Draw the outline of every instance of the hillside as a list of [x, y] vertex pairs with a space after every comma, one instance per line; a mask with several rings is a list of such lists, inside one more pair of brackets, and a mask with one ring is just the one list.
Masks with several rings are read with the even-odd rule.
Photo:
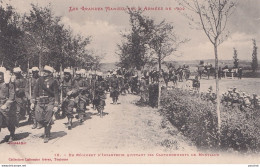
[[[189, 61], [167, 61], [163, 64], [170, 63], [171, 63], [176, 67], [181, 66], [185, 64], [185, 65], [189, 65], [191, 67], [197, 67], [197, 66], [200, 62], [200, 60], [191, 60]], [[110, 70], [116, 68], [116, 63], [101, 63], [101, 70], [104, 71]], [[239, 60], [239, 66], [244, 67], [242, 68], [250, 69], [251, 67], [251, 60]], [[222, 67], [226, 66], [227, 64], [229, 67], [233, 67], [233, 60], [219, 60], [219, 66]], [[215, 65], [215, 60], [213, 59], [206, 59], [208, 60], [204, 60], [203, 59], [204, 63], [208, 63], [213, 65], [214, 67]], [[163, 65], [163, 69], [165, 66], [166, 65]], [[257, 64], [260, 64], [260, 60], [259, 63]]]

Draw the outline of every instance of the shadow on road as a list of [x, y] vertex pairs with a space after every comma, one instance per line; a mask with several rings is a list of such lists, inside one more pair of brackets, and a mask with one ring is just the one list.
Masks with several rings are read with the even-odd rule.
[[55, 140], [53, 139], [64, 137], [66, 134], [67, 136], [67, 133], [63, 131], [59, 131], [57, 132], [51, 132], [51, 136], [49, 140]]
[[[15, 138], [14, 142], [17, 141], [27, 138], [29, 135], [30, 134], [32, 134], [28, 132], [25, 132], [21, 133], [15, 134]], [[8, 141], [10, 137], [10, 135], [6, 135], [2, 141], [1, 140], [0, 144], [4, 143]]]

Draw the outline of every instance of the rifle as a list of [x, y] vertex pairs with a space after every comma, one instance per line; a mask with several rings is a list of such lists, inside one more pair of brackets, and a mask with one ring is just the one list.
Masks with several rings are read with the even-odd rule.
[[28, 70], [27, 68], [28, 72], [27, 70], [28, 75], [27, 73], [28, 77], [29, 89], [29, 97], [31, 100], [32, 94], [32, 90], [31, 79], [29, 69], [30, 69], [29, 66], [29, 59], [28, 61]]
[[60, 99], [60, 104], [62, 104], [63, 100], [63, 85], [62, 72], [62, 63], [60, 66], [60, 74], [61, 86]]

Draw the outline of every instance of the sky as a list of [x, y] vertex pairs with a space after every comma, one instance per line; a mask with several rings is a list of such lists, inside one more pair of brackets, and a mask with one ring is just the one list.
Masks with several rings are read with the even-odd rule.
[[[119, 61], [119, 56], [115, 53], [117, 50], [117, 44], [122, 43], [122, 37], [120, 36], [120, 32], [129, 31], [130, 27], [129, 22], [129, 15], [122, 10], [106, 10], [106, 7], [114, 8], [133, 7], [137, 8], [154, 7], [163, 8], [163, 10], [151, 11], [145, 11], [144, 15], [151, 17], [157, 22], [164, 20], [174, 25], [175, 32], [181, 39], [189, 39], [189, 41], [181, 46], [176, 53], [166, 58], [166, 60], [178, 61], [179, 60], [191, 60], [214, 59], [214, 50], [212, 45], [202, 30], [197, 30], [190, 27], [186, 18], [173, 8], [180, 7], [175, 0], [4, 0], [5, 3], [10, 3], [19, 13], [28, 13], [31, 8], [31, 3], [37, 4], [40, 6], [47, 6], [49, 2], [54, 13], [54, 15], [62, 17], [62, 23], [66, 26], [71, 28], [75, 34], [80, 34], [84, 36], [91, 36], [92, 41], [88, 48], [103, 56], [102, 62], [106, 63], [117, 62]], [[235, 47], [238, 52], [238, 58], [241, 60], [251, 60], [252, 51], [253, 47], [252, 43], [252, 39], [256, 39], [257, 46], [260, 44], [260, 0], [236, 0], [238, 4], [227, 25], [227, 29], [230, 33], [229, 38], [220, 45], [218, 51], [220, 60], [231, 60], [233, 56], [233, 48]], [[82, 7], [86, 8], [103, 8], [103, 10], [82, 10]], [[165, 10], [165, 8], [170, 8], [173, 10]], [[183, 11], [189, 13], [187, 9]]]

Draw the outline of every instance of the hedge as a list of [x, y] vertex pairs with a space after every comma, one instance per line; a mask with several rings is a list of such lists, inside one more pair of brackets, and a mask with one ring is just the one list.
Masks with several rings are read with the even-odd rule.
[[198, 95], [192, 95], [187, 91], [175, 88], [177, 89], [162, 91], [161, 104], [162, 108], [160, 111], [169, 119], [171, 123], [179, 129], [183, 134], [191, 139], [196, 145], [198, 147], [202, 149], [206, 149], [217, 148], [224, 151], [238, 151], [242, 153], [249, 153], [247, 152], [258, 153], [260, 150], [260, 111], [253, 109], [246, 109], [246, 111], [241, 111], [237, 108], [226, 107], [221, 105], [221, 130], [220, 137], [217, 131], [217, 122], [216, 105], [208, 101], [202, 100]]

